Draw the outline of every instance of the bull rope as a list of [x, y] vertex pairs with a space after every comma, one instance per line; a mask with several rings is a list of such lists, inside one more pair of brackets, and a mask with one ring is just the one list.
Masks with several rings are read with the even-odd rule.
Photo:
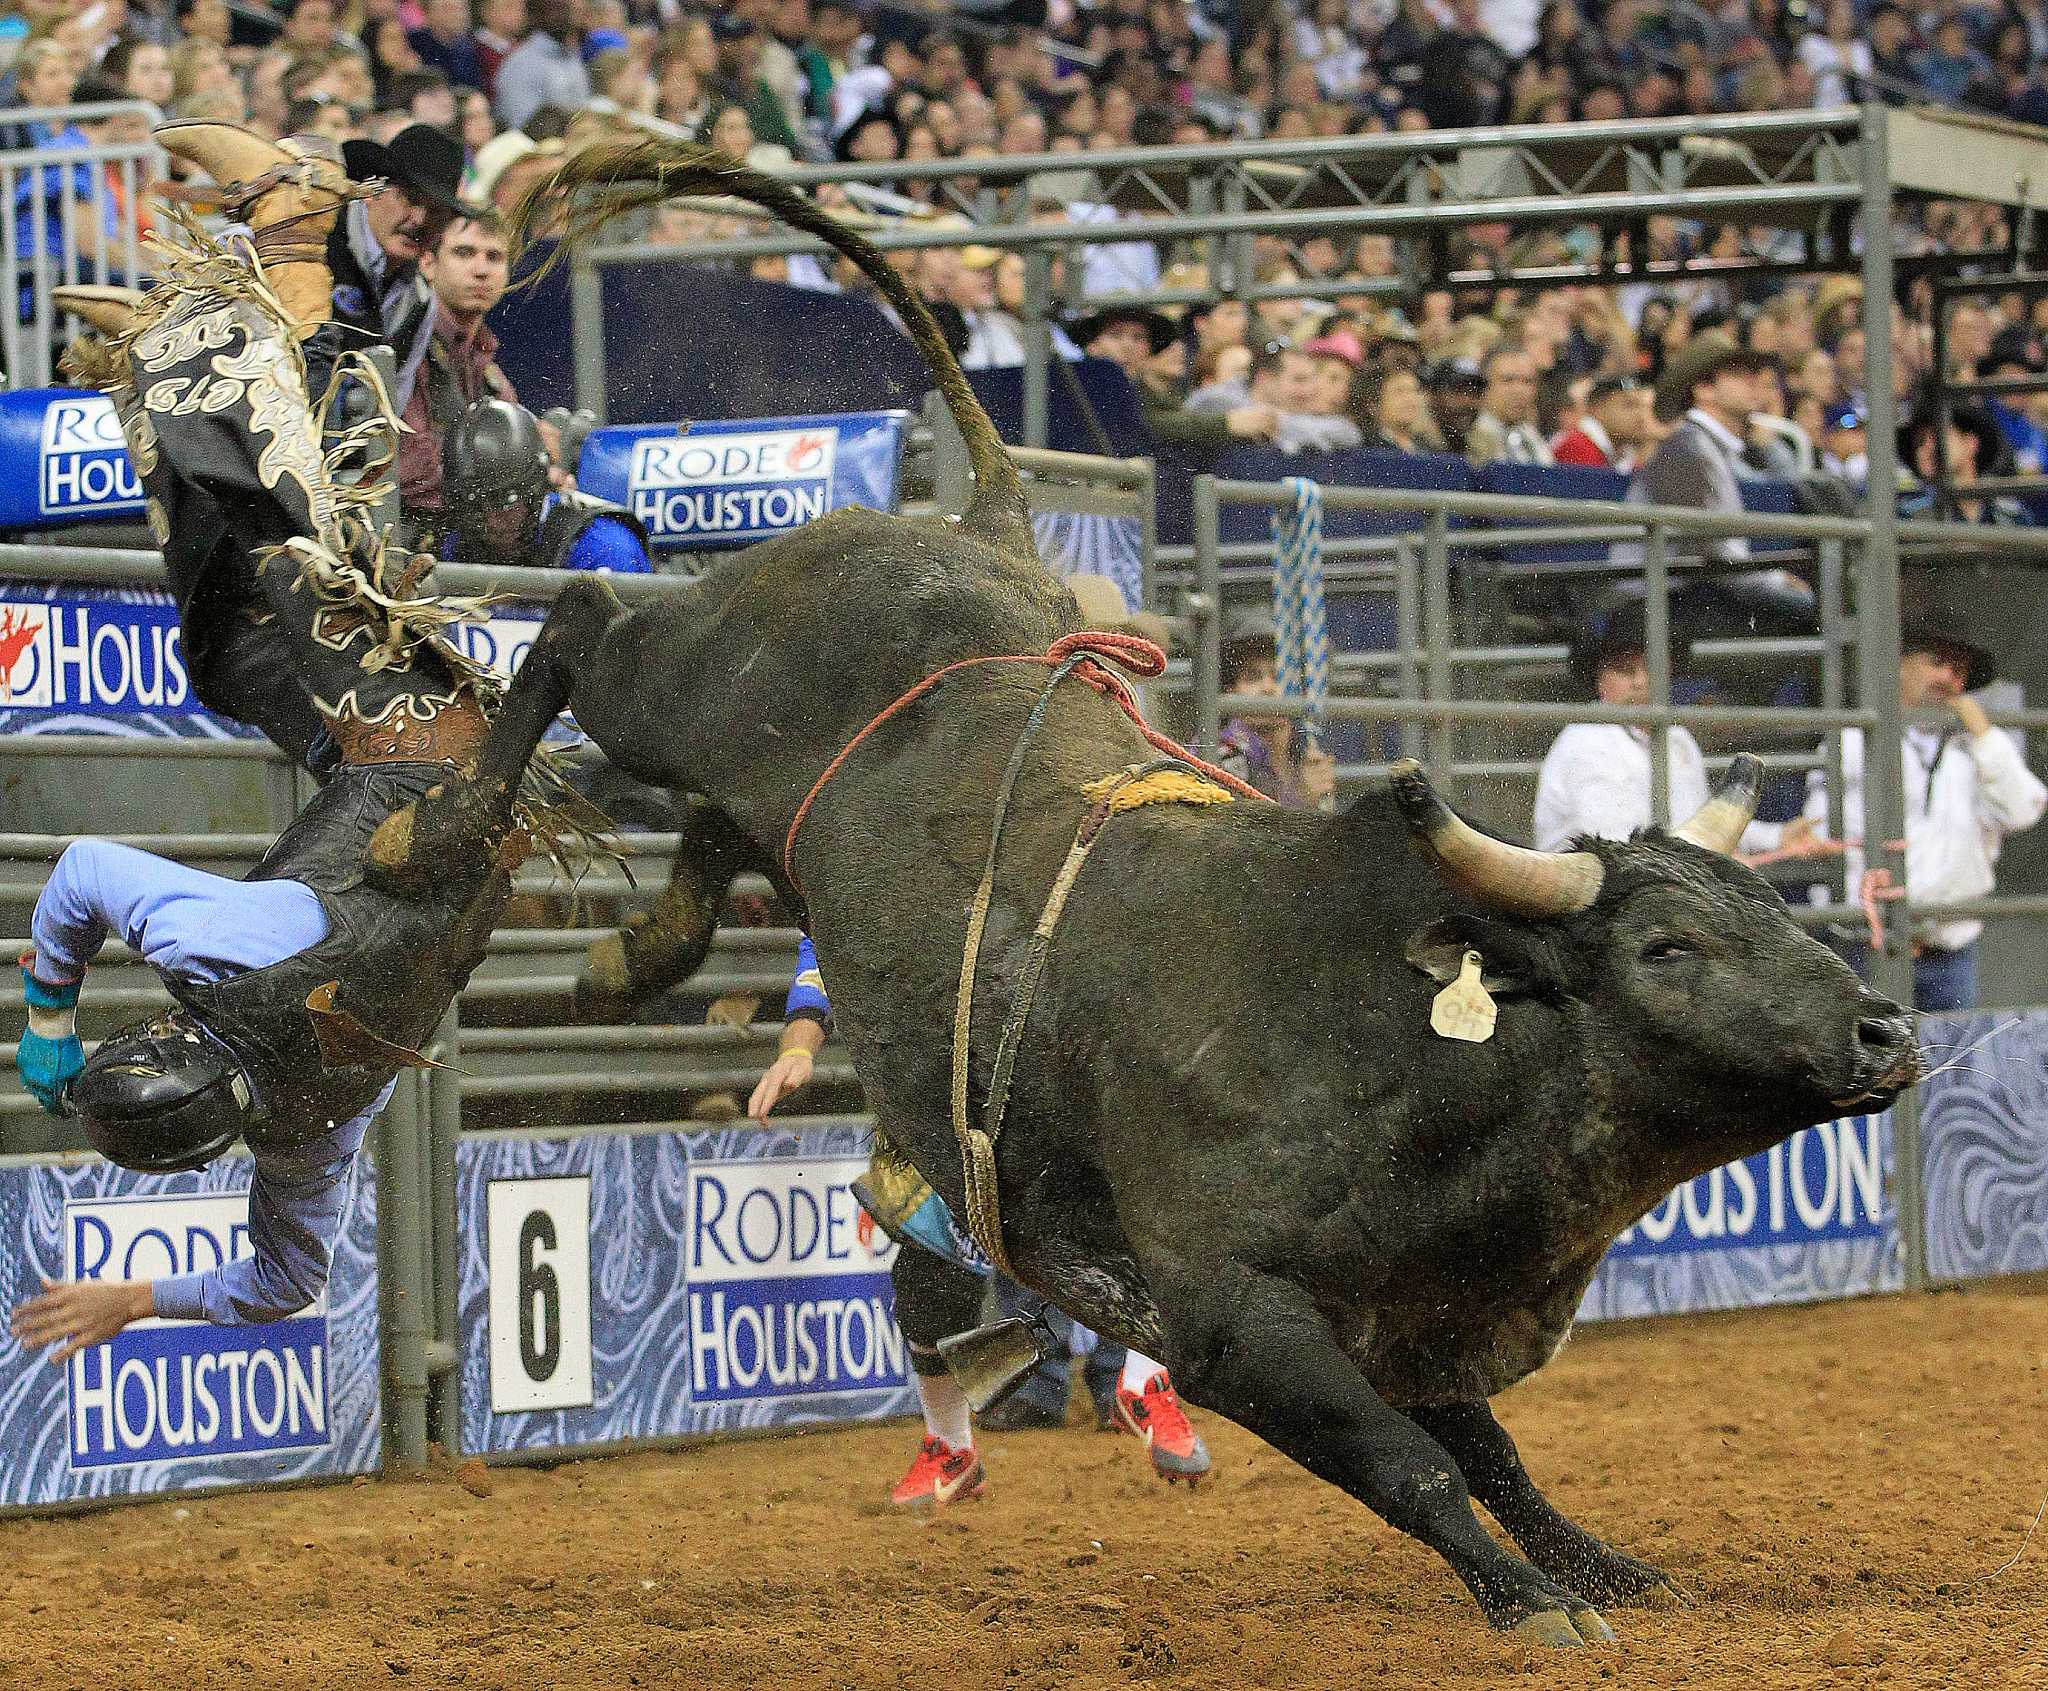
[[1302, 700], [1306, 709], [1301, 723], [1310, 747], [1320, 748], [1329, 690], [1329, 655], [1322, 548], [1322, 494], [1318, 482], [1308, 477], [1289, 477], [1292, 504], [1274, 511], [1275, 567], [1272, 586], [1276, 653], [1276, 675], [1284, 697]]
[[[995, 1153], [1007, 1106], [1016, 1052], [1066, 899], [1107, 818], [1118, 811], [1153, 802], [1209, 802], [1228, 794], [1264, 801], [1265, 794], [1196, 756], [1148, 726], [1126, 685], [1101, 659], [1141, 676], [1156, 676], [1165, 670], [1165, 654], [1155, 643], [1135, 635], [1087, 630], [1057, 639], [1045, 654], [990, 655], [959, 660], [923, 678], [867, 722], [828, 764], [797, 809], [784, 843], [783, 869], [792, 886], [802, 890], [792, 862], [799, 831], [815, 799], [852, 753], [874, 730], [956, 671], [987, 664], [1028, 663], [1052, 670], [1012, 749], [995, 804], [993, 826], [980, 882], [970, 906], [955, 1006], [951, 1076], [952, 1119], [962, 1160], [968, 1230], [998, 1269], [1015, 1277], [1003, 1240]], [[968, 1118], [968, 1087], [974, 986], [1008, 807], [1028, 749], [1061, 681], [1072, 675], [1113, 700], [1161, 756], [1088, 783], [1083, 794], [1090, 802], [1035, 926], [1004, 1019], [980, 1125]], [[1167, 777], [1192, 770], [1212, 784], [1203, 790]]]

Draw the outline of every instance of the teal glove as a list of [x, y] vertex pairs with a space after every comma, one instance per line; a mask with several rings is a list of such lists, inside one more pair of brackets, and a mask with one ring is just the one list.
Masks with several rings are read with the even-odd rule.
[[75, 1012], [80, 990], [80, 982], [53, 986], [38, 979], [25, 962], [22, 968], [24, 998], [29, 1010], [29, 1024], [17, 1046], [17, 1068], [22, 1084], [51, 1116], [65, 1114], [64, 1095], [69, 1083], [82, 1069], [85, 1062], [83, 1047], [75, 1031]]

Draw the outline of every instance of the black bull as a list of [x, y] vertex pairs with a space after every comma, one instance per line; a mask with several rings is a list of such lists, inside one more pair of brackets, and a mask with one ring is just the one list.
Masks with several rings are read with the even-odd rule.
[[[1915, 1076], [1910, 1016], [1866, 991], [1726, 850], [1754, 802], [1752, 759], [1691, 831], [1553, 855], [1522, 852], [1464, 828], [1414, 775], [1331, 818], [1248, 803], [1144, 808], [1111, 818], [1072, 892], [1020, 1046], [998, 1174], [1006, 1245], [1022, 1279], [1089, 1324], [1164, 1360], [1187, 1398], [1233, 1419], [1440, 1552], [1495, 1624], [1561, 1644], [1612, 1636], [1594, 1606], [1657, 1592], [1664, 1577], [1569, 1522], [1540, 1496], [1486, 1401], [1556, 1353], [1596, 1264], [1615, 1235], [1675, 1183], [1845, 1110], [1880, 1106]], [[592, 991], [616, 1002], [701, 959], [725, 884], [741, 866], [776, 867], [797, 810], [827, 764], [885, 706], [933, 670], [971, 655], [1041, 653], [1077, 622], [1073, 600], [1036, 560], [1014, 474], [917, 309], [878, 260], [872, 267], [928, 353], [978, 461], [976, 498], [960, 523], [845, 511], [735, 557], [688, 597], [628, 612], [598, 581], [570, 581], [510, 692], [475, 782], [425, 803], [380, 841], [384, 871], [402, 880], [502, 823], [499, 800], [543, 727], [565, 703], [615, 764], [694, 799], [676, 880], [654, 922], [599, 950]], [[808, 810], [790, 862], [844, 1037], [880, 1125], [959, 1214], [968, 1214], [950, 1104], [951, 1031], [967, 916], [989, 844], [992, 797], [1047, 671], [1003, 664], [953, 674], [865, 739]], [[1057, 690], [1017, 781], [977, 976], [969, 1104], [980, 1113], [1002, 1011], [1028, 935], [1085, 810], [1082, 784], [1153, 755], [1114, 702], [1072, 680]], [[653, 148], [584, 163], [579, 178], [740, 192], [802, 223], [786, 192], [690, 151]], [[1493, 1037], [1473, 1044], [1432, 1034], [1431, 1002], [1467, 947], [1479, 952], [1500, 1011]], [[1525, 1553], [1512, 1555], [1478, 1524], [1476, 1496]]]

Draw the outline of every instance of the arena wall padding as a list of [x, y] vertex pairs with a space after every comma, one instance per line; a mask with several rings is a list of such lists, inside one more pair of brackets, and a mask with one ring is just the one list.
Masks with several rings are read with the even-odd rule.
[[[376, 1471], [381, 1460], [380, 1351], [375, 1186], [366, 1160], [357, 1160], [353, 1201], [334, 1255], [324, 1310], [262, 1327], [218, 1327], [186, 1322], [141, 1324], [55, 1368], [0, 1329], [0, 1508], [38, 1507], [221, 1485], [291, 1481]], [[152, 1278], [171, 1268], [210, 1267], [222, 1249], [236, 1255], [234, 1225], [246, 1219], [250, 1161], [231, 1155], [193, 1173], [147, 1177], [83, 1155], [53, 1160], [7, 1159], [0, 1167], [0, 1307], [11, 1309], [49, 1278]]]
[[867, 1164], [865, 1123], [832, 1121], [765, 1128], [747, 1124], [717, 1130], [491, 1134], [466, 1137], [458, 1148], [457, 1197], [460, 1230], [461, 1446], [465, 1453], [506, 1453], [657, 1440], [908, 1413], [916, 1407], [894, 1326], [889, 1270], [895, 1246], [863, 1222], [847, 1186]]

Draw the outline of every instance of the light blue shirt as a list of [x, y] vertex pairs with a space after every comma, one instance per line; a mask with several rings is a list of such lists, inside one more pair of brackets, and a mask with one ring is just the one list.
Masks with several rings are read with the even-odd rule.
[[[282, 961], [328, 937], [327, 913], [312, 889], [295, 880], [231, 880], [108, 841], [81, 840], [66, 848], [38, 901], [32, 923], [36, 976], [53, 984], [76, 980], [113, 933], [167, 979], [208, 982]], [[152, 1307], [160, 1317], [239, 1325], [278, 1320], [310, 1305], [322, 1292], [349, 1200], [351, 1168], [366, 1131], [392, 1094], [389, 1081], [373, 1104], [358, 1116], [299, 1139], [288, 1148], [255, 1146], [249, 1212], [251, 1255], [203, 1272], [158, 1279], [152, 1287]]]

